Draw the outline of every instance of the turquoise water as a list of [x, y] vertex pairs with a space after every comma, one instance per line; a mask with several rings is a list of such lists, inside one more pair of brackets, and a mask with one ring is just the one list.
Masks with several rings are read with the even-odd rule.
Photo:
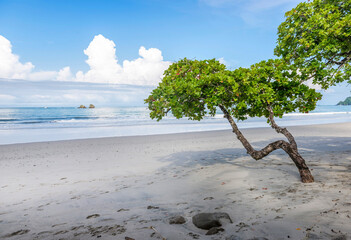
[[[228, 122], [224, 119], [222, 114], [218, 114], [214, 117], [207, 117], [202, 121], [190, 121], [186, 119], [179, 119], [169, 116], [159, 122], [150, 119], [148, 110], [144, 107], [120, 107], [118, 108], [102, 108], [88, 109], [66, 108], [0, 108], [0, 144], [61, 140], [86, 138], [143, 135], [173, 133], [211, 130], [230, 129]], [[351, 122], [351, 106], [318, 106], [316, 109], [308, 114], [294, 113], [286, 115], [283, 119], [277, 119], [278, 123], [283, 126], [317, 124], [326, 123]], [[246, 121], [237, 123], [242, 128], [263, 127], [267, 126], [265, 118], [251, 118]]]

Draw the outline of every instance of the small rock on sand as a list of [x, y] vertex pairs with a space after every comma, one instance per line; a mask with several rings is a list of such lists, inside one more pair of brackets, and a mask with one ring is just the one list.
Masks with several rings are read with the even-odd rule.
[[206, 235], [213, 235], [223, 231], [225, 230], [222, 228], [217, 227], [213, 227], [207, 231]]
[[222, 222], [225, 222], [232, 223], [232, 221], [228, 214], [226, 213], [218, 212], [214, 212], [216, 213], [201, 213], [194, 216], [193, 216], [192, 220], [194, 225], [199, 228], [202, 229], [208, 230], [214, 227], [218, 227], [222, 226]]
[[[243, 240], [243, 239], [237, 236], [230, 236], [225, 238], [227, 240]], [[250, 240], [268, 240], [267, 238], [263, 237], [255, 237], [253, 238], [248, 239]]]
[[182, 224], [186, 222], [185, 218], [181, 216], [173, 216], [175, 217], [171, 217], [169, 220], [169, 224]]
[[153, 206], [148, 206], [147, 209], [159, 209], [159, 207]]
[[126, 236], [125, 239], [126, 240], [134, 240], [136, 239], [132, 238]]

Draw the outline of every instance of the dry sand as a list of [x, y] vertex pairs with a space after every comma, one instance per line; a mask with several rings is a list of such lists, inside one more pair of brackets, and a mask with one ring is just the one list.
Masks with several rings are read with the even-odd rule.
[[[311, 169], [316, 181], [310, 185], [301, 183], [296, 167], [284, 152], [278, 150], [261, 161], [255, 161], [248, 156], [240, 143], [230, 131], [219, 131], [149, 136], [107, 138], [9, 145], [0, 145], [0, 239], [125, 239], [126, 236], [137, 239], [191, 239], [248, 239], [263, 237], [270, 239], [346, 239], [351, 237], [351, 123], [289, 127], [296, 139], [301, 153]], [[224, 232], [210, 236], [205, 236], [206, 230], [197, 229], [192, 222], [192, 216], [202, 212], [227, 212], [234, 222], [224, 225]], [[282, 138], [269, 128], [247, 129], [243, 132], [255, 147], [262, 147], [272, 140]], [[186, 223], [178, 225], [169, 225], [169, 218], [177, 215], [185, 216]]]

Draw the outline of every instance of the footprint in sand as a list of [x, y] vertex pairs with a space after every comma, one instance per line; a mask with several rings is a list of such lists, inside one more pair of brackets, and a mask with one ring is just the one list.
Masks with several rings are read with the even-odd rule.
[[26, 229], [22, 230], [21, 228], [21, 230], [14, 232], [10, 234], [3, 236], [6, 238], [7, 238], [19, 235], [23, 235], [29, 232], [31, 230]]
[[85, 218], [88, 219], [100, 217], [100, 215], [98, 214], [92, 214], [94, 215], [90, 215]]
[[119, 212], [129, 211], [129, 209], [126, 209], [122, 208], [116, 211]]

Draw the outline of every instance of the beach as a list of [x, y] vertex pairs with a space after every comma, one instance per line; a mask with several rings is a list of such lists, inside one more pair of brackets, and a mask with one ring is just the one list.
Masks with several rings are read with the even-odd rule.
[[[0, 239], [129, 239], [209, 239], [351, 239], [351, 122], [318, 125], [292, 126], [288, 128], [295, 137], [301, 154], [307, 162], [315, 179], [315, 183], [305, 184], [301, 183], [297, 169], [285, 152], [278, 150], [258, 162], [251, 158], [230, 130], [224, 130], [154, 135], [99, 138], [18, 144], [0, 145]], [[197, 228], [192, 222], [192, 217], [197, 213], [227, 213], [232, 221], [222, 225], [223, 231], [213, 235], [205, 235], [208, 231]], [[285, 138], [269, 128], [251, 128], [241, 130], [249, 141], [258, 149], [275, 140]], [[186, 221], [182, 224], [170, 224], [169, 219], [175, 216], [182, 216]]]

